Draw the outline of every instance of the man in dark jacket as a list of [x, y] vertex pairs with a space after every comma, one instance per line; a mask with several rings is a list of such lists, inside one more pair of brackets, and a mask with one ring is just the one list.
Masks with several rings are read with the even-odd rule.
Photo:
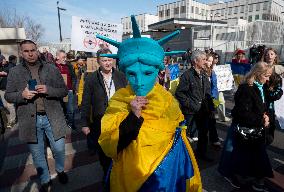
[[60, 101], [67, 95], [68, 91], [63, 79], [57, 68], [53, 65], [48, 64], [38, 59], [37, 45], [33, 41], [29, 40], [25, 40], [20, 43], [20, 51], [23, 58], [22, 62], [10, 70], [7, 81], [7, 87], [5, 97], [7, 101], [15, 104], [17, 112], [19, 134], [20, 140], [27, 142], [32, 155], [34, 164], [41, 181], [43, 191], [49, 191], [51, 183], [50, 176], [46, 159], [44, 145], [44, 135], [48, 138], [55, 161], [55, 168], [58, 174], [58, 178], [60, 183], [64, 184], [68, 182], [68, 177], [64, 171], [65, 149], [65, 136], [68, 128]]
[[209, 115], [212, 115], [213, 107], [211, 96], [211, 91], [209, 79], [203, 70], [205, 66], [206, 59], [206, 55], [204, 52], [197, 50], [192, 53], [192, 62], [193, 66], [182, 75], [178, 86], [175, 95], [180, 104], [183, 113], [187, 122], [189, 137], [193, 137], [194, 132], [193, 130], [195, 125], [198, 130], [198, 140], [196, 154], [198, 158], [210, 161], [211, 159], [205, 156], [208, 140], [208, 119]]
[[5, 100], [4, 95], [6, 90], [7, 80], [7, 76], [9, 72], [9, 71], [12, 67], [16, 66], [17, 58], [16, 56], [12, 55], [10, 55], [8, 60], [10, 61], [7, 63], [3, 63], [0, 70], [0, 95], [3, 105], [9, 112], [9, 114], [7, 114], [7, 120], [8, 120], [7, 124], [7, 128], [12, 128], [16, 122], [16, 116], [14, 104], [9, 103]]
[[74, 129], [75, 128], [74, 121], [74, 115], [75, 105], [74, 96], [76, 89], [76, 81], [77, 81], [75, 73], [73, 68], [71, 64], [66, 61], [66, 54], [64, 50], [58, 50], [56, 54], [56, 60], [55, 64], [56, 66], [59, 70], [62, 76], [65, 76], [65, 84], [67, 85], [68, 91], [68, 95], [67, 99], [63, 99], [63, 102], [64, 106], [63, 106], [65, 114], [66, 114], [67, 121], [69, 126]]
[[101, 131], [101, 120], [103, 116], [108, 105], [109, 100], [117, 90], [121, 88], [126, 87], [127, 83], [126, 77], [120, 72], [113, 68], [113, 59], [104, 57], [100, 57], [100, 54], [108, 54], [112, 52], [108, 49], [103, 49], [98, 51], [97, 59], [100, 66], [98, 70], [91, 74], [89, 74], [85, 81], [83, 95], [81, 110], [82, 130], [87, 136], [95, 142], [97, 153], [98, 151], [100, 162], [104, 170], [105, 176], [111, 163], [111, 159], [105, 155], [98, 143], [98, 139], [100, 135]]

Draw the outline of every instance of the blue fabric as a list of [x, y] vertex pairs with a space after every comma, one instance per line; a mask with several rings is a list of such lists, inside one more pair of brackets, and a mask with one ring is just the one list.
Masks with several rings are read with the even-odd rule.
[[265, 99], [264, 97], [263, 84], [260, 83], [256, 81], [254, 81], [254, 83], [257, 87], [259, 90], [261, 94], [261, 96], [263, 103], [265, 102], [264, 98]]
[[181, 130], [179, 127], [176, 131], [173, 145], [171, 149], [164, 159], [151, 176], [147, 180], [140, 189], [139, 192], [158, 191], [184, 192], [186, 191], [186, 180], [191, 178], [194, 174], [193, 168], [190, 156], [184, 143], [181, 136]]
[[74, 108], [75, 104], [74, 101], [75, 97], [74, 99], [74, 94], [72, 90], [69, 90], [68, 93], [68, 102], [66, 104], [66, 113], [68, 125], [69, 125], [73, 127], [74, 125], [74, 116], [75, 106]]
[[36, 124], [37, 134], [37, 138], [38, 142], [36, 143], [32, 143], [28, 144], [30, 151], [31, 152], [34, 164], [37, 170], [37, 173], [40, 178], [41, 184], [49, 182], [50, 178], [50, 176], [48, 166], [46, 160], [45, 153], [44, 138], [44, 134], [46, 135], [49, 141], [55, 162], [55, 168], [57, 172], [61, 172], [64, 171], [65, 149], [65, 140], [66, 139], [62, 138], [56, 141], [54, 139], [51, 126], [47, 116], [43, 116], [39, 115], [38, 114]]
[[233, 133], [234, 135], [234, 130], [236, 126], [235, 122], [234, 124], [233, 122], [230, 127], [229, 126], [228, 131], [226, 139], [224, 143], [224, 145], [220, 160], [218, 168], [219, 173], [224, 176], [229, 177], [232, 175], [232, 171], [231, 162], [233, 148], [234, 138]]
[[219, 95], [218, 91], [217, 82], [217, 76], [215, 72], [213, 71], [212, 71], [211, 75], [210, 79], [211, 77], [211, 95], [214, 99], [218, 99], [218, 95]]
[[233, 74], [237, 74], [244, 75], [250, 71], [252, 66], [251, 64], [247, 64], [237, 63], [228, 62], [225, 64], [230, 64], [231, 66], [232, 72]]
[[172, 65], [168, 65], [167, 69], [168, 68], [170, 72], [170, 80], [174, 80], [178, 78], [179, 76], [180, 71], [179, 66], [178, 64], [170, 64]]

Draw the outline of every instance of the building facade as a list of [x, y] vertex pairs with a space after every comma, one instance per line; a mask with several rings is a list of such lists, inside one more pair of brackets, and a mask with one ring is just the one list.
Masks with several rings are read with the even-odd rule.
[[[145, 14], [147, 13], [143, 14], [135, 15], [136, 20], [138, 24], [139, 28], [141, 32], [145, 32], [148, 31], [148, 25], [158, 22], [159, 20], [158, 16], [150, 14]], [[123, 35], [132, 33], [131, 18], [132, 17], [125, 17], [121, 19], [121, 22], [123, 26]]]
[[195, 0], [185, 0], [156, 6], [159, 18], [159, 21], [165, 20], [171, 18], [185, 18], [190, 19], [213, 20], [219, 20], [226, 21], [230, 19], [242, 19], [246, 20], [250, 22], [258, 20], [263, 20], [278, 21], [283, 20], [284, 4], [284, 0], [238, 0], [223, 2], [225, 1], [220, 1], [215, 3], [207, 4], [201, 3]]
[[14, 55], [18, 57], [19, 57], [19, 42], [25, 39], [26, 39], [26, 35], [25, 30], [24, 28], [0, 28], [0, 49], [2, 53], [8, 61], [8, 56], [10, 55]]

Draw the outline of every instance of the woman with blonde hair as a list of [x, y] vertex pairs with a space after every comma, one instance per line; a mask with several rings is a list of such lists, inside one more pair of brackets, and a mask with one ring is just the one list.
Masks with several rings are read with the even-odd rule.
[[[279, 58], [278, 54], [276, 50], [272, 48], [267, 48], [264, 53], [263, 58], [263, 60], [273, 67], [273, 72], [269, 81], [267, 84], [268, 88], [269, 86], [270, 94], [274, 96], [274, 99], [269, 106], [269, 108], [271, 116], [271, 124], [270, 128], [269, 133], [271, 139], [268, 143], [272, 143], [274, 137], [274, 133], [276, 126], [277, 128], [276, 123], [275, 107], [276, 105], [276, 110], [282, 107], [279, 104], [284, 102], [284, 97], [281, 98], [281, 97], [283, 93], [283, 88], [284, 67], [281, 65], [279, 65]], [[275, 100], [280, 100], [275, 104], [274, 106], [274, 101], [277, 101]], [[282, 122], [281, 121], [278, 123], [283, 124], [284, 123]], [[282, 129], [283, 127], [283, 125], [282, 125]]]
[[[270, 162], [266, 150], [264, 130], [269, 128], [270, 124], [268, 105], [270, 99], [267, 87], [263, 85], [268, 81], [272, 73], [272, 67], [264, 62], [257, 62], [246, 76], [243, 83], [239, 86], [234, 98], [235, 102], [235, 105], [232, 111], [232, 124], [228, 132], [227, 138], [224, 145], [224, 149], [219, 166], [219, 171], [234, 187], [238, 188], [249, 185], [256, 191], [265, 191], [265, 187], [263, 181], [264, 177], [273, 177], [273, 174]], [[259, 133], [259, 137], [249, 140], [249, 142], [245, 142], [239, 133], [242, 128], [246, 128]]]
[[[218, 95], [217, 80], [217, 76], [214, 71], [213, 69], [215, 65], [215, 63], [213, 63], [214, 57], [215, 55], [212, 53], [210, 53], [206, 55], [206, 58], [205, 71], [209, 79], [211, 86], [211, 94], [212, 100], [214, 100], [218, 102]], [[219, 139], [216, 127], [216, 124], [215, 113], [211, 113], [213, 114], [209, 117], [209, 140], [212, 144], [213, 146], [221, 148], [221, 142]], [[217, 106], [213, 106], [216, 107], [217, 109]]]

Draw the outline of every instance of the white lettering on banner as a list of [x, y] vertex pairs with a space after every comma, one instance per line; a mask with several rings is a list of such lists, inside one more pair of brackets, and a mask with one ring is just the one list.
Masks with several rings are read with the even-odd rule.
[[217, 79], [217, 87], [219, 92], [221, 91], [232, 90], [233, 88], [233, 77], [231, 67], [229, 64], [224, 64], [226, 65], [218, 65], [214, 67], [214, 72], [216, 73]]
[[74, 50], [78, 51], [95, 52], [100, 49], [100, 45], [103, 44], [104, 46], [109, 48], [113, 53], [117, 53], [117, 48], [95, 37], [97, 34], [102, 35], [120, 42], [122, 41], [122, 25], [120, 24], [111, 23], [92, 19], [80, 18], [81, 17], [72, 16], [72, 26], [71, 45], [71, 49]]

